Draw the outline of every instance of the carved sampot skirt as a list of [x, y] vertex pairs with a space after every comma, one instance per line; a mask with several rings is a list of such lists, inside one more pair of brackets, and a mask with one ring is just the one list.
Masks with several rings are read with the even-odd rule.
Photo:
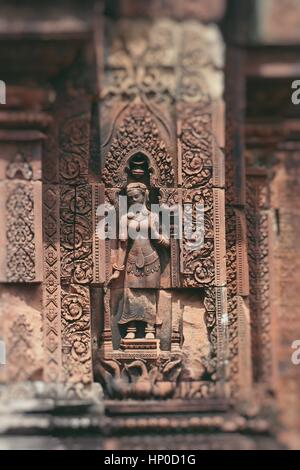
[[131, 322], [139, 321], [147, 323], [153, 325], [161, 324], [161, 321], [157, 317], [157, 290], [153, 289], [139, 289], [125, 287], [124, 291], [123, 304], [122, 314], [118, 324], [125, 324]]
[[157, 293], [160, 286], [160, 276], [161, 272], [159, 255], [153, 248], [149, 240], [135, 240], [127, 258], [126, 269], [124, 283], [123, 300], [123, 304], [121, 317], [118, 323], [123, 324], [135, 321], [139, 321], [153, 325], [162, 323], [157, 318]]

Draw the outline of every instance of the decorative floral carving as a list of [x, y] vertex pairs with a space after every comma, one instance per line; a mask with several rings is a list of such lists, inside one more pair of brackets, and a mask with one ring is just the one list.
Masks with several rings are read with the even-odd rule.
[[184, 107], [180, 124], [181, 128], [180, 138], [182, 149], [182, 184], [184, 188], [203, 187], [211, 184], [212, 172], [211, 168], [212, 166], [213, 139], [211, 131], [211, 114], [204, 112], [197, 107], [188, 110]]
[[248, 237], [248, 250], [250, 285], [250, 302], [252, 337], [252, 350], [254, 373], [254, 377], [256, 381], [261, 381], [270, 382], [272, 376], [271, 327], [271, 310], [269, 292], [270, 292], [269, 253], [269, 219], [267, 210], [263, 209], [265, 200], [262, 196], [265, 190], [265, 180], [260, 181], [254, 178], [249, 177], [247, 180], [247, 204], [246, 208]]
[[90, 319], [90, 302], [89, 289], [85, 287], [76, 285], [72, 285], [68, 291], [63, 291], [61, 304], [62, 310], [62, 351], [63, 369], [66, 382], [74, 384], [80, 383], [85, 384], [90, 383], [92, 379], [91, 362], [91, 342]]
[[93, 273], [92, 244], [92, 199], [91, 186], [87, 185], [80, 185], [75, 188], [71, 186], [63, 186], [61, 192], [61, 207], [60, 211], [61, 219], [61, 244], [62, 260], [61, 277], [66, 280], [71, 279], [76, 283], [84, 285], [92, 281]]
[[62, 280], [70, 281], [71, 279], [74, 267], [74, 260], [75, 256], [74, 252], [75, 248], [75, 219], [76, 197], [75, 188], [72, 186], [60, 186], [60, 236], [61, 258], [61, 276]]
[[124, 119], [122, 124], [118, 129], [105, 159], [105, 167], [102, 174], [103, 182], [110, 187], [123, 187], [126, 183], [126, 166], [131, 156], [138, 152], [144, 153], [149, 160], [149, 167], [151, 174], [151, 186], [169, 186], [174, 185], [174, 170], [172, 167], [172, 160], [164, 142], [160, 137], [158, 128], [150, 113], [146, 109], [143, 105], [133, 105]]
[[238, 329], [237, 306], [237, 259], [236, 236], [236, 216], [233, 208], [227, 207], [226, 210], [226, 253], [227, 275], [228, 308], [229, 336], [229, 347], [230, 373], [231, 389], [233, 396], [237, 391], [237, 382], [239, 365], [238, 360]]
[[93, 268], [92, 245], [92, 194], [90, 185], [81, 185], [76, 187], [76, 203], [75, 226], [75, 252], [74, 265], [73, 278], [75, 282], [82, 285], [90, 283], [93, 278]]
[[30, 282], [35, 280], [36, 273], [35, 268], [35, 246], [34, 223], [34, 210], [33, 187], [31, 183], [7, 184], [8, 191], [8, 195], [6, 203], [7, 217], [6, 233], [7, 243], [7, 250], [6, 254], [7, 258], [7, 280], [11, 282]]
[[[193, 230], [192, 240], [186, 238], [185, 231], [183, 235], [181, 256], [182, 258], [182, 265], [183, 287], [197, 287], [211, 284], [214, 279], [214, 243], [213, 220], [213, 199], [212, 190], [208, 189], [201, 190], [183, 191], [183, 207], [185, 208], [184, 217], [184, 223], [190, 222]], [[196, 206], [202, 206], [203, 214], [197, 213]], [[204, 228], [199, 221], [199, 217], [204, 217]]]
[[60, 178], [63, 183], [70, 183], [81, 182], [85, 180], [88, 174], [89, 149], [90, 133], [90, 126], [89, 115], [85, 114], [70, 116], [61, 126], [59, 138], [60, 160]]
[[146, 104], [151, 107], [163, 103], [170, 103], [174, 99], [176, 87], [176, 79], [175, 70], [177, 59], [178, 26], [173, 22], [161, 18], [153, 23], [139, 21], [121, 20], [111, 25], [111, 34], [108, 39], [108, 48], [109, 52], [107, 56], [105, 82], [102, 91], [102, 98], [106, 106], [111, 106], [114, 102], [121, 103], [131, 102], [138, 97]]
[[75, 395], [81, 394], [83, 388], [92, 382], [91, 345], [91, 325], [90, 296], [88, 284], [92, 283], [93, 271], [92, 246], [92, 204], [91, 187], [88, 183], [88, 179], [90, 152], [91, 103], [87, 90], [89, 78], [81, 75], [78, 81], [78, 72], [76, 65], [70, 73], [66, 94], [70, 96], [64, 103], [65, 108], [59, 115], [60, 124], [58, 128], [60, 193], [60, 234], [61, 266], [60, 277], [63, 288], [61, 295], [61, 314], [62, 330], [61, 335], [63, 380], [72, 388]]

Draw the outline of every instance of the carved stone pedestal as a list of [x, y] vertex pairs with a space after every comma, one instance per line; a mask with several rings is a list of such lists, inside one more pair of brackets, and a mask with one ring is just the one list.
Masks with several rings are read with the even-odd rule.
[[134, 353], [137, 357], [141, 357], [151, 359], [157, 359], [159, 355], [160, 347], [160, 341], [157, 339], [146, 339], [122, 339], [120, 344], [120, 348], [123, 353], [125, 353], [124, 356], [128, 354], [131, 358]]

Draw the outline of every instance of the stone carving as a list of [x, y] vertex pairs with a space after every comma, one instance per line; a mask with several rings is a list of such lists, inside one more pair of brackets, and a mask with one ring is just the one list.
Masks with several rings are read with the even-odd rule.
[[138, 97], [156, 115], [161, 104], [170, 104], [175, 97], [176, 83], [176, 76], [173, 72], [177, 64], [178, 54], [178, 25], [174, 22], [164, 19], [159, 19], [152, 23], [142, 20], [138, 21], [122, 20], [111, 24], [110, 33], [107, 39], [107, 45], [108, 53], [106, 57], [104, 81], [101, 96], [107, 107], [111, 107], [115, 104], [124, 108]]
[[69, 280], [82, 285], [90, 283], [93, 277], [92, 240], [92, 190], [90, 185], [80, 185], [75, 188], [72, 186], [61, 186], [61, 205], [60, 209], [61, 225], [61, 254], [62, 256], [61, 277], [64, 283]]
[[272, 315], [270, 291], [270, 262], [269, 243], [270, 223], [269, 214], [263, 212], [260, 214], [259, 223], [260, 255], [259, 257], [260, 269], [259, 285], [260, 297], [260, 306], [262, 315], [261, 320], [261, 337], [265, 339], [263, 340], [264, 347], [262, 353], [262, 364], [261, 377], [263, 377], [266, 382], [272, 382], [273, 374], [272, 334]]
[[202, 187], [211, 184], [212, 173], [211, 169], [212, 165], [212, 148], [213, 138], [211, 132], [211, 114], [207, 112], [203, 112], [201, 109], [193, 108], [184, 117], [180, 123], [180, 140], [182, 148], [182, 184], [184, 188]]
[[70, 384], [78, 392], [82, 388], [92, 382], [91, 355], [90, 306], [90, 301], [89, 288], [73, 284], [67, 289], [62, 289], [61, 311], [62, 331], [62, 358], [64, 381]]
[[9, 179], [21, 178], [27, 180], [31, 180], [33, 175], [33, 171], [30, 165], [26, 160], [25, 156], [20, 153], [17, 153], [13, 161], [8, 164], [6, 171], [6, 177]]
[[85, 286], [92, 281], [92, 248], [91, 229], [92, 225], [91, 212], [91, 187], [68, 187], [62, 187], [61, 198], [61, 251], [62, 255], [61, 276], [63, 284], [68, 280], [71, 284], [68, 292], [63, 289], [61, 302], [62, 320], [62, 360], [64, 380], [74, 387], [76, 395], [82, 393], [80, 389], [91, 383], [92, 379], [91, 362], [91, 317], [89, 287]]
[[237, 255], [236, 236], [237, 232], [236, 225], [236, 219], [235, 210], [230, 207], [226, 207], [226, 255], [227, 277], [228, 303], [229, 338], [230, 350], [229, 348], [230, 368], [230, 372], [231, 394], [236, 395], [238, 388], [238, 373], [239, 369], [238, 352], [238, 301], [237, 297], [238, 293], [237, 286]]
[[222, 70], [224, 61], [222, 39], [220, 33], [216, 27], [212, 26], [206, 26], [200, 23], [187, 21], [182, 23], [181, 32], [181, 47], [179, 81], [180, 85], [179, 92], [179, 104], [184, 103], [189, 106], [196, 106], [204, 111], [215, 100], [221, 99], [223, 91], [223, 74]]
[[172, 209], [179, 205], [182, 206], [182, 190], [178, 188], [160, 188], [159, 195], [159, 201], [160, 207], [162, 211], [166, 211], [166, 213], [170, 218], [170, 253], [171, 283], [170, 287], [176, 288], [180, 287], [180, 261], [179, 244], [179, 240], [174, 236], [179, 233], [178, 223], [174, 217], [174, 212], [173, 215], [173, 222], [172, 219]]
[[[187, 207], [184, 213], [185, 222], [191, 221], [193, 229], [192, 239], [188, 239], [184, 233], [181, 246], [181, 251], [182, 265], [181, 269], [184, 287], [197, 287], [209, 285], [214, 281], [214, 271], [215, 267], [214, 260], [214, 243], [213, 220], [213, 194], [211, 189], [207, 188], [202, 190], [183, 191], [183, 207]], [[204, 221], [204, 228], [200, 225], [197, 229], [195, 219], [197, 215], [196, 205], [202, 206]]]
[[[72, 183], [70, 184], [81, 183], [87, 180], [89, 155], [90, 129], [90, 116], [86, 113], [80, 113], [80, 99], [77, 103], [77, 108], [73, 111], [73, 115], [68, 109], [69, 115], [62, 124], [60, 131], [59, 138], [60, 164], [60, 179], [62, 184]], [[70, 106], [74, 108], [75, 104], [73, 101]], [[65, 105], [68, 108], [68, 104]]]
[[93, 261], [92, 250], [93, 244], [92, 227], [92, 189], [88, 181], [88, 174], [90, 150], [90, 105], [89, 98], [85, 90], [86, 83], [81, 83], [80, 87], [73, 75], [72, 70], [69, 77], [70, 81], [66, 100], [59, 116], [58, 142], [60, 190], [60, 240], [61, 262], [60, 270], [61, 292], [61, 332], [62, 354], [62, 378], [74, 395], [82, 396], [86, 387], [90, 386], [92, 379], [91, 346], [91, 307], [89, 286], [93, 280]]
[[[91, 188], [92, 190], [92, 206], [93, 232], [92, 236], [93, 244], [92, 252], [93, 258], [93, 285], [99, 285], [104, 284], [109, 274], [106, 277], [106, 270], [107, 272], [110, 261], [106, 255], [106, 245], [110, 240], [102, 240], [97, 236], [99, 224], [103, 222], [103, 217], [101, 218], [98, 214], [98, 209], [101, 204], [105, 203], [105, 188], [103, 184], [93, 184]], [[117, 200], [113, 197], [113, 201]]]
[[162, 186], [166, 187], [174, 185], [174, 171], [172, 167], [172, 161], [165, 144], [159, 135], [158, 127], [148, 111], [143, 105], [135, 105], [131, 107], [122, 124], [118, 129], [116, 135], [112, 141], [109, 151], [105, 159], [105, 167], [102, 174], [103, 181], [107, 187], [123, 187], [126, 183], [128, 170], [127, 165], [131, 156], [140, 152], [147, 156], [150, 164], [149, 169], [151, 186]]
[[[134, 291], [132, 295], [128, 295], [139, 282], [140, 290], [144, 291], [147, 276], [136, 276], [143, 271], [135, 266], [144, 255], [150, 256], [154, 271], [152, 275], [155, 289], [186, 288], [203, 289], [205, 318], [203, 323], [207, 341], [200, 367], [197, 361], [197, 376], [192, 378], [193, 386], [189, 387], [183, 373], [179, 382], [182, 386], [176, 396], [183, 398], [191, 396], [202, 397], [225, 393], [225, 389], [217, 390], [216, 384], [218, 380], [226, 382], [227, 338], [227, 324], [224, 219], [224, 179], [221, 166], [222, 126], [222, 42], [216, 28], [190, 22], [178, 23], [167, 20], [133, 21], [117, 21], [106, 36], [107, 46], [101, 77], [104, 83], [101, 90], [102, 142], [102, 158], [104, 165], [101, 175], [107, 197], [115, 208], [118, 190], [122, 195], [130, 184], [139, 182], [156, 193], [159, 204], [167, 211], [172, 211], [172, 206], [179, 204], [182, 208], [191, 209], [185, 213], [194, 230], [192, 241], [186, 233], [179, 242], [173, 235], [179, 228], [171, 221], [172, 231], [169, 241], [168, 281], [159, 278], [161, 251], [135, 252], [132, 264], [130, 253], [125, 258], [123, 249], [117, 251], [114, 241], [106, 242], [106, 250], [112, 253], [114, 266], [113, 273], [106, 279], [109, 283], [104, 295], [104, 309], [105, 313], [99, 374], [105, 387], [115, 387], [117, 381], [119, 389], [109, 393], [111, 397], [138, 397], [132, 390], [132, 380], [129, 372], [138, 369], [141, 380], [137, 385], [145, 388], [145, 398], [154, 394], [154, 369], [158, 367], [163, 353], [169, 357], [176, 352], [181, 355], [184, 342], [182, 327], [183, 306], [180, 294], [169, 293], [159, 298], [166, 309], [164, 325], [156, 325], [165, 348], [162, 352], [158, 344], [150, 344], [149, 340], [154, 341], [154, 332], [137, 328], [136, 324], [121, 327], [135, 318], [129, 314], [138, 308], [138, 321], [153, 292], [148, 292], [144, 298]], [[204, 210], [204, 224], [200, 229], [196, 223], [196, 207], [201, 204]], [[127, 289], [128, 269], [135, 282], [133, 288]], [[124, 298], [130, 308], [125, 316], [123, 310]], [[151, 301], [149, 312], [156, 312]], [[142, 222], [133, 218], [133, 224]], [[168, 323], [170, 331], [164, 331]]]
[[217, 321], [216, 302], [216, 298], [215, 289], [212, 287], [205, 290], [205, 295], [204, 304], [206, 313], [205, 316], [205, 320], [209, 336], [210, 344], [211, 344], [210, 359], [207, 364], [207, 368], [212, 378], [212, 379], [216, 380], [217, 360], [217, 356], [218, 352], [217, 347]]
[[14, 294], [12, 290], [5, 292], [2, 286], [0, 304], [1, 304], [0, 315], [0, 336], [5, 339], [6, 347], [6, 366], [0, 368], [0, 379], [1, 383], [11, 383], [29, 380], [41, 380], [43, 376], [43, 368], [44, 364], [43, 357], [44, 353], [42, 335], [42, 321], [40, 312], [33, 305], [32, 300], [37, 292], [36, 286], [27, 284], [26, 289], [19, 286], [18, 292]]
[[157, 291], [160, 285], [161, 268], [159, 255], [156, 246], [169, 247], [169, 240], [159, 233], [159, 222], [157, 214], [152, 213], [148, 207], [149, 193], [147, 187], [142, 183], [130, 183], [126, 189], [129, 207], [127, 213], [123, 215], [120, 221], [120, 233], [117, 263], [113, 265], [113, 273], [109, 282], [119, 279], [120, 275], [124, 270], [124, 289], [121, 314], [118, 323], [120, 325], [126, 325], [127, 329], [125, 339], [135, 340], [137, 322], [142, 322], [145, 326], [145, 339], [155, 339], [155, 326], [161, 324], [157, 314]]
[[64, 283], [70, 282], [72, 278], [74, 268], [75, 248], [75, 236], [74, 231], [75, 223], [76, 195], [74, 186], [62, 186], [60, 188], [60, 239], [61, 261], [61, 278]]
[[35, 264], [35, 245], [34, 222], [34, 199], [33, 186], [29, 183], [25, 184], [21, 183], [12, 183], [7, 185], [8, 192], [6, 204], [6, 214], [7, 212], [6, 225], [7, 251], [6, 253], [7, 261], [6, 265], [8, 282], [30, 282], [34, 281], [36, 277]]
[[163, 399], [172, 398], [176, 391], [178, 379], [180, 375], [182, 358], [180, 354], [174, 354], [167, 357], [161, 357], [158, 362], [148, 361], [143, 359], [137, 358], [128, 362], [122, 363], [116, 360], [105, 360], [98, 358], [96, 366], [96, 376], [101, 383], [108, 396], [111, 398], [125, 399], [123, 398], [144, 399], [150, 398], [159, 399]]
[[206, 310], [206, 322], [211, 345], [211, 350], [210, 355], [207, 359], [207, 370], [210, 374], [215, 386], [210, 388], [211, 392], [221, 396], [227, 396], [228, 392], [228, 388], [227, 384], [229, 379], [228, 372], [229, 344], [228, 330], [229, 328], [229, 322], [227, 310], [227, 289], [223, 287], [211, 287], [205, 289], [205, 298], [204, 303]]
[[[33, 339], [33, 329], [31, 325], [24, 315], [20, 315], [13, 324], [11, 329], [9, 341], [10, 346], [7, 355], [8, 360], [10, 363], [10, 369], [13, 369], [15, 373], [10, 376], [10, 381], [20, 381], [26, 379], [28, 375], [28, 366], [35, 363], [35, 360], [32, 348], [30, 346]], [[23, 367], [19, 365], [21, 361]]]
[[[248, 237], [248, 251], [250, 283], [250, 299], [252, 338], [252, 353], [255, 381], [262, 381], [266, 383], [271, 383], [272, 375], [272, 357], [271, 348], [272, 344], [271, 331], [271, 306], [269, 292], [270, 292], [269, 253], [269, 217], [267, 208], [263, 194], [265, 190], [265, 178], [248, 176], [247, 179], [247, 205], [246, 209]], [[262, 348], [262, 338], [264, 339]]]
[[43, 295], [44, 329], [45, 361], [45, 368], [44, 377], [47, 382], [60, 382], [61, 378], [61, 311], [60, 298], [61, 294], [60, 285], [60, 263], [59, 234], [59, 189], [54, 185], [45, 185], [43, 193], [43, 229], [44, 251], [44, 286]]
[[76, 202], [75, 225], [75, 231], [74, 238], [75, 236], [74, 257], [74, 265], [73, 278], [74, 282], [83, 285], [91, 283], [93, 278], [92, 240], [93, 235], [92, 232], [92, 191], [90, 185], [81, 185], [76, 187]]
[[250, 334], [249, 315], [247, 305], [249, 292], [246, 231], [245, 220], [245, 203], [246, 199], [245, 184], [245, 178], [244, 141], [242, 129], [243, 117], [244, 83], [243, 64], [243, 52], [231, 46], [227, 51], [226, 90], [225, 94], [226, 108], [226, 157], [225, 161], [226, 183], [226, 222], [227, 266], [228, 312], [230, 348], [229, 354], [230, 362], [230, 374], [231, 394], [236, 397], [238, 393], [248, 393], [251, 385], [251, 371], [249, 341]]

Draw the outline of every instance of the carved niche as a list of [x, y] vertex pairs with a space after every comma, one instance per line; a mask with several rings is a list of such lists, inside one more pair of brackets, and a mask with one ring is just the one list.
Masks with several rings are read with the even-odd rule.
[[[189, 21], [180, 23], [160, 19], [153, 21], [122, 20], [112, 23], [104, 38], [105, 61], [98, 74], [102, 79], [100, 111], [102, 185], [95, 185], [93, 200], [99, 202], [99, 197], [118, 213], [120, 209], [118, 199], [120, 195], [131, 195], [133, 189], [137, 190], [135, 196], [145, 203], [147, 192], [150, 202], [159, 204], [160, 210], [168, 214], [171, 230], [168, 241], [147, 254], [154, 264], [148, 264], [154, 272], [159, 269], [160, 280], [147, 285], [144, 259], [147, 253], [138, 250], [132, 259], [135, 267], [131, 266], [131, 251], [120, 259], [120, 240], [113, 237], [103, 242], [96, 241], [94, 249], [98, 260], [105, 260], [103, 314], [103, 325], [98, 354], [94, 367], [96, 379], [101, 381], [107, 396], [118, 399], [127, 398], [200, 398], [226, 395], [228, 344], [227, 330], [228, 322], [226, 299], [224, 166], [222, 149], [224, 142], [222, 88], [222, 42], [216, 28]], [[125, 322], [123, 317], [141, 320], [141, 314], [146, 304], [148, 315], [154, 304], [154, 293], [157, 323], [149, 321], [144, 328], [134, 322]], [[193, 227], [193, 250], [184, 230], [187, 220]], [[196, 213], [199, 206], [203, 207], [203, 223], [200, 229], [196, 223]], [[142, 276], [137, 284], [126, 283], [133, 271]], [[186, 218], [177, 219], [173, 212], [177, 204]], [[164, 233], [164, 227], [159, 217], [157, 227], [160, 235]], [[94, 206], [94, 227], [99, 222]], [[128, 206], [125, 218], [131, 216]], [[177, 238], [178, 231], [184, 234]], [[124, 294], [126, 288], [132, 292]]]
[[150, 164], [149, 169], [151, 187], [163, 187], [174, 186], [174, 181], [175, 175], [172, 166], [172, 160], [167, 149], [166, 143], [160, 138], [158, 127], [144, 105], [140, 104], [131, 106], [121, 125], [117, 131], [105, 160], [105, 166], [102, 175], [103, 181], [106, 187], [122, 188], [126, 183], [128, 170], [127, 166], [130, 160], [130, 156], [135, 155], [141, 152], [146, 156]]

